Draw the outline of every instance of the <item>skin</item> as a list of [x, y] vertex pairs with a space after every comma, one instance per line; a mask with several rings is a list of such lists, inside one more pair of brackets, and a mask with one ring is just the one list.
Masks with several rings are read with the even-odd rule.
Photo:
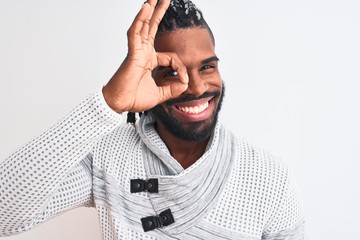
[[[196, 134], [196, 131], [210, 124], [214, 117], [219, 102], [220, 96], [215, 97], [211, 95], [205, 98], [197, 98], [191, 101], [180, 101], [188, 96], [200, 97], [205, 93], [221, 92], [222, 87], [222, 83], [218, 67], [218, 59], [215, 53], [215, 47], [207, 29], [203, 28], [192, 28], [178, 30], [172, 33], [160, 34], [155, 41], [155, 50], [161, 52], [172, 52], [176, 53], [186, 67], [189, 78], [188, 88], [176, 99], [180, 99], [172, 104], [168, 104], [164, 103], [160, 104], [164, 111], [179, 121], [189, 131]], [[184, 168], [188, 167], [201, 157], [205, 150], [209, 138], [197, 142], [191, 141], [187, 141], [180, 139], [169, 132], [158, 118], [156, 122], [157, 132], [164, 141], [169, 149], [172, 155]], [[157, 84], [161, 86], [167, 85], [174, 81], [177, 81], [179, 77], [170, 67], [161, 68], [154, 71], [154, 77]], [[182, 111], [178, 108], [193, 108], [196, 106], [202, 106], [208, 102], [208, 107], [203, 111], [197, 114]], [[193, 122], [202, 122], [198, 129], [194, 129], [187, 125]]]
[[[147, 111], [158, 105], [167, 113], [179, 120], [184, 127], [191, 122], [201, 122], [201, 127], [212, 121], [219, 102], [219, 97], [197, 98], [205, 93], [221, 92], [222, 83], [218, 69], [218, 60], [215, 53], [215, 46], [207, 29], [199, 28], [180, 29], [170, 33], [156, 35], [158, 25], [169, 5], [169, 0], [164, 0], [156, 7], [157, 0], [148, 0], [139, 11], [128, 31], [128, 54], [118, 70], [103, 89], [103, 94], [106, 102], [112, 109], [118, 112], [130, 111], [134, 112]], [[167, 146], [172, 156], [185, 168], [193, 164], [204, 152], [209, 138], [195, 142], [182, 140], [170, 133], [158, 118], [156, 124], [156, 130]], [[207, 108], [199, 113], [188, 113], [189, 109], [196, 109], [195, 106], [205, 107], [208, 103]], [[166, 104], [166, 100], [179, 99], [175, 104]], [[196, 97], [191, 101], [181, 101], [188, 96]]]
[[[143, 6], [135, 18], [127, 33], [128, 39], [128, 53], [124, 61], [114, 75], [103, 89], [103, 94], [106, 102], [112, 109], [118, 112], [124, 112], [128, 111], [135, 112], [140, 112], [145, 111], [169, 99], [177, 97], [187, 89], [189, 81], [185, 65], [181, 61], [175, 53], [164, 53], [156, 52], [154, 48], [154, 41], [158, 26], [168, 7], [170, 2], [169, 0], [162, 0], [156, 8], [157, 0], [148, 0]], [[170, 66], [178, 72], [180, 81], [175, 81], [169, 85], [165, 86], [157, 86], [152, 76], [152, 70], [159, 66]]]

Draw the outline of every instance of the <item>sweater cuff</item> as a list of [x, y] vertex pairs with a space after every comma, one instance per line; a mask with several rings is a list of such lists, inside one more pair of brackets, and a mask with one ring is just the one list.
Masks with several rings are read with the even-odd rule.
[[127, 112], [117, 112], [115, 111], [111, 108], [110, 107], [105, 100], [102, 90], [102, 88], [98, 91], [94, 92], [91, 94], [96, 100], [100, 106], [105, 112], [106, 115], [115, 120], [120, 121], [124, 119], [124, 115], [125, 117], [127, 114]]

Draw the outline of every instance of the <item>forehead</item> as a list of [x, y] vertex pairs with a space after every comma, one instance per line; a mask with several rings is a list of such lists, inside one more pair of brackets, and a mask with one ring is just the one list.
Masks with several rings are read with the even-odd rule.
[[154, 45], [157, 52], [175, 52], [179, 56], [182, 61], [199, 60], [200, 61], [209, 57], [215, 56], [215, 48], [214, 43], [210, 35], [209, 31], [205, 28], [190, 28], [186, 29], [180, 29], [173, 32], [167, 33], [162, 33], [156, 36]]

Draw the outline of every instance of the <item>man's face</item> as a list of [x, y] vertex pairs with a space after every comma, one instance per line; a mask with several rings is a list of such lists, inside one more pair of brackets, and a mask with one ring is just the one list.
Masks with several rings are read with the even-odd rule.
[[[189, 77], [189, 83], [188, 88], [180, 97], [168, 101], [155, 107], [152, 111], [156, 117], [158, 131], [166, 131], [180, 139], [190, 141], [199, 141], [206, 140], [212, 133], [215, 126], [218, 113], [221, 105], [223, 94], [223, 86], [218, 68], [218, 58], [216, 57], [214, 44], [207, 29], [203, 28], [190, 28], [178, 30], [172, 33], [167, 33], [158, 35], [155, 41], [155, 48], [157, 52], [175, 52], [186, 66]], [[164, 85], [168, 84], [172, 81], [179, 81], [177, 74], [171, 67], [159, 67], [152, 72], [157, 85]]]

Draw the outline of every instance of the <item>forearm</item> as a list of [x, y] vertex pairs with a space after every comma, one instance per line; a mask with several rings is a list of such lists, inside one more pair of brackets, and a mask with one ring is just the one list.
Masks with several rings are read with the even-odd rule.
[[[41, 219], [49, 203], [51, 203], [51, 198], [59, 189], [64, 184], [64, 180], [74, 171], [78, 173], [83, 178], [78, 181], [85, 181], [89, 176], [85, 171], [82, 176], [80, 172], [82, 168], [80, 163], [90, 151], [94, 144], [104, 135], [110, 132], [120, 124], [122, 116], [112, 111], [106, 104], [100, 92], [90, 95], [67, 116], [39, 136], [30, 141], [10, 156], [0, 164], [0, 207], [1, 211], [0, 218], [0, 237], [29, 228], [26, 225], [32, 224], [34, 219]], [[69, 208], [69, 204], [64, 204], [64, 208]], [[83, 194], [83, 198], [89, 197], [90, 195]], [[82, 186], [91, 187], [90, 183]], [[88, 202], [86, 200], [76, 202]]]

